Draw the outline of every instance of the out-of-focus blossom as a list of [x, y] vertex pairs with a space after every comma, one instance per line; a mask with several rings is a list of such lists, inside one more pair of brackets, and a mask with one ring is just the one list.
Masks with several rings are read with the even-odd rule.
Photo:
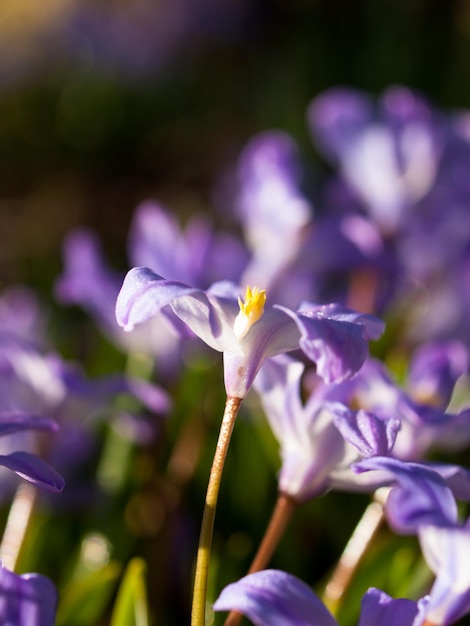
[[[277, 286], [276, 297], [283, 297], [282, 302], [291, 302], [295, 294], [290, 293], [297, 284], [295, 271], [288, 267], [298, 256], [313, 216], [313, 209], [310, 202], [302, 193], [300, 188], [301, 176], [298, 149], [293, 139], [286, 133], [279, 131], [272, 131], [257, 135], [247, 145], [240, 156], [238, 168], [239, 189], [236, 201], [236, 209], [242, 223], [244, 237], [252, 254], [252, 258], [241, 279], [242, 284], [262, 284], [271, 293]], [[284, 281], [282, 288], [275, 284], [286, 274], [289, 279]], [[281, 294], [287, 290], [289, 295]]]
[[39, 348], [45, 348], [48, 344], [46, 327], [47, 323], [47, 317], [45, 312], [41, 306], [35, 293], [27, 287], [19, 286], [15, 286], [3, 292], [0, 297], [0, 326], [2, 333], [6, 333], [21, 337], [37, 346]]
[[470, 526], [468, 522], [465, 526], [453, 525], [441, 527], [431, 526], [425, 526], [419, 529], [418, 535], [422, 552], [426, 561], [436, 578], [427, 598], [423, 601], [420, 607], [420, 616], [422, 621], [418, 621], [418, 626], [426, 619], [436, 626], [446, 626], [453, 624], [470, 611], [470, 570], [468, 566], [470, 555]]
[[341, 403], [324, 401], [321, 384], [303, 405], [301, 394], [301, 383], [304, 367], [302, 363], [283, 355], [265, 361], [253, 383], [270, 425], [279, 443], [282, 462], [279, 477], [279, 490], [299, 501], [303, 501], [335, 486], [330, 474], [340, 468], [347, 469], [352, 462], [362, 457], [388, 454], [392, 448], [400, 423], [394, 419], [383, 420], [367, 412], [351, 410]]
[[6, 626], [54, 626], [58, 599], [56, 590], [52, 582], [44, 576], [32, 573], [17, 575], [0, 565], [0, 622]]
[[442, 150], [443, 134], [443, 122], [421, 96], [403, 87], [391, 87], [382, 96], [376, 111], [371, 98], [359, 91], [343, 88], [334, 88], [317, 96], [311, 104], [309, 110], [309, 120], [314, 140], [327, 157], [339, 166], [341, 174], [385, 233], [395, 232], [401, 224], [409, 207], [415, 205], [431, 188], [435, 180]]
[[450, 403], [455, 386], [460, 377], [468, 371], [469, 358], [467, 348], [459, 341], [448, 341], [444, 342], [431, 342], [423, 344], [412, 354], [409, 366], [406, 384], [409, 393], [414, 400], [433, 405], [442, 409], [446, 409]]
[[[64, 271], [57, 281], [55, 290], [57, 298], [65, 304], [75, 304], [85, 309], [107, 337], [126, 352], [140, 352], [155, 357], [157, 370], [163, 375], [172, 374], [180, 366], [184, 341], [193, 337], [188, 327], [173, 316], [168, 316], [164, 310], [154, 319], [129, 333], [124, 333], [116, 323], [115, 314], [115, 302], [125, 275], [108, 267], [104, 259], [97, 236], [87, 229], [76, 229], [65, 239], [63, 251], [64, 261]], [[193, 217], [183, 230], [171, 212], [155, 202], [146, 200], [136, 208], [131, 224], [128, 241], [128, 254], [133, 264], [145, 264], [160, 274], [166, 274], [175, 279], [204, 288], [223, 277], [237, 280], [246, 264], [248, 253], [236, 238], [228, 234], [216, 233], [204, 217]]]
[[[213, 605], [214, 611], [230, 611], [235, 610], [244, 614], [257, 626], [338, 626], [337, 622], [313, 591], [302, 581], [288, 573], [278, 570], [264, 570], [247, 576], [225, 587]], [[417, 610], [416, 602], [405, 599], [393, 599], [379, 589], [371, 588], [366, 593], [362, 600], [360, 620], [358, 626], [413, 626]]]
[[[315, 362], [319, 373], [326, 381], [343, 380], [351, 376], [359, 369], [367, 355], [368, 347], [367, 340], [378, 338], [383, 330], [383, 324], [378, 318], [357, 313], [333, 304], [323, 306], [305, 303], [295, 312], [284, 307], [273, 305], [264, 310], [264, 303], [260, 297], [262, 292], [247, 292], [247, 300], [243, 304], [239, 287], [227, 282], [216, 283], [206, 291], [190, 287], [184, 284], [165, 279], [146, 268], [133, 268], [126, 276], [116, 304], [116, 315], [119, 324], [126, 330], [132, 330], [134, 326], [150, 319], [165, 307], [190, 327], [193, 332], [214, 349], [224, 353], [225, 388], [230, 397], [245, 398], [262, 363], [267, 357], [301, 348], [309, 359]], [[241, 318], [246, 318], [245, 323], [240, 324]]]
[[216, 232], [204, 215], [191, 216], [184, 229], [170, 211], [157, 203], [149, 200], [142, 203], [135, 210], [130, 228], [128, 244], [128, 256], [133, 266], [147, 266], [161, 275], [168, 276], [172, 279], [206, 289], [214, 282], [224, 279], [238, 282], [248, 259], [248, 252], [236, 237], [228, 233]]
[[[149, 426], [150, 422], [141, 406], [160, 417], [169, 411], [170, 403], [167, 393], [157, 386], [146, 381], [121, 375], [108, 376], [89, 380], [77, 365], [65, 362], [57, 353], [42, 353], [33, 345], [12, 334], [0, 334], [0, 414], [5, 416], [5, 428], [10, 427], [9, 437], [2, 439], [1, 450], [2, 454], [1, 463], [29, 480], [38, 484], [42, 481], [48, 490], [59, 490], [56, 485], [63, 484], [62, 479], [58, 480], [55, 472], [34, 454], [45, 454], [48, 461], [68, 478], [74, 467], [80, 466], [83, 462], [96, 452], [94, 438], [99, 420], [116, 419], [123, 412], [118, 409], [117, 398], [131, 398], [136, 404], [134, 422], [138, 425], [145, 422], [148, 441], [154, 434], [158, 420], [152, 420], [155, 424], [152, 430]], [[51, 422], [53, 431], [60, 424], [58, 432], [50, 439], [39, 438], [35, 431], [44, 430]], [[2, 495], [6, 496], [12, 481], [2, 481]]]
[[106, 266], [96, 235], [89, 230], [81, 229], [69, 234], [64, 243], [64, 271], [57, 281], [55, 288], [56, 296], [61, 303], [78, 305], [86, 311], [108, 338], [125, 352], [142, 352], [156, 357], [158, 367], [165, 371], [172, 371], [180, 359], [181, 333], [163, 313], [160, 317], [158, 329], [151, 323], [147, 324], [131, 333], [124, 333], [115, 322], [115, 304], [123, 276]]

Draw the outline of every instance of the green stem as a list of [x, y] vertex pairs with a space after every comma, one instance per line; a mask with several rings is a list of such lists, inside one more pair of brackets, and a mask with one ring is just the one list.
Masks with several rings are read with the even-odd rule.
[[191, 622], [191, 626], [205, 626], [205, 615], [209, 562], [216, 507], [223, 469], [235, 421], [242, 399], [231, 397], [227, 397], [225, 408], [209, 479], [200, 534], [195, 573]]
[[[249, 569], [248, 574], [260, 571], [265, 568], [271, 559], [288, 524], [300, 504], [287, 494], [279, 493], [271, 518], [259, 548]], [[242, 618], [242, 614], [236, 611], [231, 611], [225, 621], [224, 626], [238, 626]]]

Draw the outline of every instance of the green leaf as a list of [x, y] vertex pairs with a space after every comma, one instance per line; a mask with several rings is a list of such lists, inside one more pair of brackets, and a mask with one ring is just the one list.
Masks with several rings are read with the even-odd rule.
[[82, 578], [74, 580], [61, 591], [57, 617], [57, 626], [80, 626], [97, 623], [108, 605], [116, 583], [122, 569], [121, 564], [116, 561], [112, 561], [105, 566]]
[[110, 626], [148, 626], [149, 622], [145, 580], [146, 565], [143, 559], [135, 557], [129, 563], [126, 569], [123, 580], [120, 586], [111, 619]]

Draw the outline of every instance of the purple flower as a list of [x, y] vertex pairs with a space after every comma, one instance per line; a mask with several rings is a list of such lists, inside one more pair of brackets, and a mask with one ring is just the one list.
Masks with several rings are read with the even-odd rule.
[[[154, 356], [171, 371], [178, 358], [182, 336], [164, 315], [160, 316], [158, 332], [155, 332], [155, 325], [150, 323], [131, 333], [125, 333], [117, 326], [115, 318], [115, 302], [122, 280], [122, 274], [111, 269], [106, 264], [98, 240], [94, 233], [86, 229], [77, 229], [66, 237], [63, 250], [64, 262], [64, 271], [56, 282], [55, 289], [57, 299], [65, 304], [81, 306], [90, 316], [109, 340], [126, 352], [141, 352]], [[165, 332], [160, 332], [162, 326]]]
[[468, 444], [470, 409], [464, 409], [456, 414], [446, 412], [447, 403], [456, 381], [466, 368], [466, 351], [463, 345], [457, 342], [425, 344], [410, 362], [410, 372], [404, 388], [400, 387], [389, 372], [384, 364], [376, 359], [368, 358], [352, 380], [335, 386], [329, 392], [329, 399], [338, 400], [346, 404], [351, 403], [382, 418], [397, 418], [402, 422], [392, 454], [401, 459], [416, 460], [424, 457], [431, 449], [456, 450]]
[[406, 385], [410, 395], [415, 401], [435, 406], [445, 410], [449, 404], [457, 381], [468, 369], [468, 363], [469, 359], [468, 350], [462, 342], [456, 341], [436, 341], [423, 344], [414, 352], [410, 361]]
[[306, 303], [296, 312], [279, 306], [264, 307], [266, 296], [263, 290], [247, 289], [245, 303], [241, 299], [240, 289], [229, 282], [216, 283], [206, 291], [190, 287], [182, 283], [165, 279], [146, 268], [133, 268], [126, 276], [116, 304], [116, 314], [118, 322], [125, 330], [132, 330], [134, 326], [150, 319], [162, 309], [170, 311], [212, 348], [224, 353], [225, 386], [228, 396], [241, 398], [245, 397], [263, 361], [271, 356], [300, 348], [317, 364], [318, 372], [326, 381], [343, 380], [353, 375], [361, 365], [367, 354], [367, 339], [377, 338], [383, 330], [383, 323], [375, 317], [361, 314], [333, 305], [320, 306]]
[[47, 319], [46, 313], [41, 307], [36, 295], [27, 287], [15, 286], [3, 292], [0, 297], [0, 327], [3, 333], [19, 336], [36, 345], [41, 347], [47, 345], [46, 325]]
[[334, 88], [319, 95], [309, 107], [309, 119], [313, 138], [328, 157], [339, 165], [343, 177], [360, 200], [373, 216], [384, 232], [395, 232], [402, 223], [407, 209], [418, 201], [429, 191], [435, 180], [442, 149], [442, 124], [437, 115], [419, 95], [403, 87], [392, 87], [382, 95], [377, 112], [370, 98], [361, 92], [350, 89]]
[[42, 575], [29, 573], [21, 575], [17, 575], [0, 565], [0, 623], [10, 626], [54, 626], [57, 603], [57, 592], [52, 582]]
[[[338, 623], [312, 590], [302, 581], [288, 573], [277, 570], [264, 570], [247, 576], [227, 586], [220, 594], [213, 606], [214, 611], [228, 611], [235, 610], [244, 614], [257, 626], [338, 626]], [[417, 612], [416, 602], [404, 599], [393, 599], [379, 589], [371, 588], [366, 593], [362, 602], [359, 626], [412, 626]]]
[[132, 265], [149, 267], [160, 275], [171, 276], [172, 279], [203, 288], [222, 278], [238, 281], [243, 269], [247, 263], [248, 253], [239, 240], [228, 234], [215, 232], [205, 216], [201, 215], [192, 216], [183, 229], [173, 213], [154, 201], [149, 200], [141, 203], [135, 210], [131, 224], [128, 240], [128, 256]]
[[[300, 501], [304, 501], [328, 488], [335, 486], [333, 475], [342, 469], [347, 471], [351, 462], [363, 456], [378, 454], [388, 454], [392, 447], [400, 424], [397, 420], [383, 420], [363, 411], [354, 411], [339, 402], [330, 402], [325, 399], [325, 386], [320, 383], [304, 404], [302, 400], [301, 381], [305, 365], [282, 354], [264, 362], [254, 382], [254, 387], [258, 394], [268, 420], [281, 448], [282, 464], [279, 477], [279, 490]], [[351, 473], [352, 482], [355, 476]]]
[[435, 581], [427, 597], [420, 608], [420, 616], [436, 626], [446, 626], [454, 623], [470, 611], [470, 526], [468, 522], [465, 526], [452, 525], [445, 527], [427, 526], [420, 528], [418, 534], [421, 547], [426, 562], [436, 576]]
[[236, 201], [236, 208], [241, 220], [245, 239], [253, 256], [242, 277], [241, 284], [262, 284], [271, 294], [275, 288], [279, 287], [276, 297], [282, 297], [282, 303], [291, 302], [293, 297], [292, 291], [297, 285], [295, 277], [281, 286], [277, 284], [286, 271], [290, 277], [289, 266], [298, 256], [314, 211], [310, 203], [300, 190], [301, 175], [300, 160], [297, 147], [293, 139], [286, 133], [279, 131], [271, 131], [259, 134], [250, 141], [241, 154], [238, 166], [239, 189]]

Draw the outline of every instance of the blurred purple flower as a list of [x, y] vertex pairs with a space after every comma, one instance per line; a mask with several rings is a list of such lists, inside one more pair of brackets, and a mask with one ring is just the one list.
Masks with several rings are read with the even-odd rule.
[[52, 582], [47, 578], [39, 574], [29, 574], [17, 575], [0, 565], [0, 622], [6, 626], [54, 626], [58, 598], [56, 590]]
[[47, 347], [48, 343], [46, 328], [47, 318], [45, 310], [41, 307], [40, 303], [35, 293], [27, 287], [21, 286], [15, 286], [3, 292], [0, 297], [0, 326], [2, 333], [6, 333], [21, 337], [34, 344], [39, 348]]
[[[244, 614], [257, 626], [338, 626], [337, 622], [313, 591], [302, 581], [288, 573], [277, 570], [264, 570], [247, 576], [225, 587], [213, 605], [214, 611], [238, 611]], [[417, 610], [416, 602], [404, 599], [393, 599], [378, 589], [372, 588], [363, 596], [359, 626], [413, 626]]]
[[141, 203], [136, 209], [131, 223], [128, 241], [128, 256], [132, 265], [149, 267], [160, 275], [168, 276], [172, 279], [203, 288], [209, 287], [212, 283], [222, 279], [227, 279], [237, 282], [248, 259], [248, 253], [239, 240], [231, 234], [215, 232], [206, 217], [202, 215], [193, 216], [183, 229], [173, 214], [165, 208], [154, 201], [149, 200]]
[[[256, 135], [243, 150], [238, 163], [238, 193], [235, 201], [236, 209], [242, 224], [243, 233], [253, 257], [246, 269], [240, 282], [244, 284], [262, 284], [271, 294], [277, 285], [276, 297], [282, 297], [284, 302], [292, 302], [294, 295], [290, 293], [296, 284], [296, 279], [284, 280], [282, 288], [276, 284], [286, 272], [290, 278], [289, 265], [297, 259], [313, 216], [313, 209], [310, 203], [300, 190], [301, 176], [300, 159], [297, 147], [294, 141], [287, 133], [280, 131], [271, 131]], [[283, 294], [286, 290], [290, 295]]]
[[390, 87], [382, 96], [376, 111], [372, 100], [366, 95], [356, 90], [344, 88], [334, 88], [317, 96], [311, 104], [308, 115], [313, 139], [328, 158], [339, 165], [341, 174], [381, 228], [384, 233], [396, 232], [404, 220], [407, 209], [421, 199], [431, 188], [435, 180], [442, 150], [443, 136], [442, 121], [421, 96], [404, 87]]
[[[2, 441], [1, 463], [31, 481], [49, 490], [58, 490], [63, 481], [59, 476], [33, 454], [43, 447], [35, 431], [55, 430], [58, 423], [61, 427], [54, 438], [47, 442], [48, 461], [69, 479], [69, 473], [73, 467], [79, 465], [94, 452], [93, 437], [100, 419], [113, 419], [122, 414], [116, 401], [126, 396], [134, 401], [136, 415], [133, 419], [138, 424], [142, 407], [160, 417], [166, 414], [170, 407], [169, 397], [161, 388], [146, 381], [120, 375], [108, 376], [96, 379], [88, 379], [77, 365], [64, 362], [59, 355], [52, 353], [42, 354], [35, 346], [12, 335], [0, 335], [0, 414], [6, 419], [0, 432], [11, 435]], [[152, 430], [147, 419], [147, 441], [154, 435], [155, 425]], [[2, 496], [11, 484], [2, 481]], [[66, 445], [73, 432], [73, 446]]]
[[260, 291], [247, 289], [246, 303], [241, 302], [240, 288], [229, 282], [217, 283], [205, 291], [163, 278], [147, 268], [133, 268], [126, 276], [116, 304], [116, 314], [118, 322], [125, 330], [132, 330], [134, 326], [150, 319], [158, 312], [165, 308], [189, 326], [193, 332], [212, 348], [224, 354], [225, 385], [228, 396], [241, 398], [245, 397], [264, 359], [285, 352], [301, 348], [308, 357], [316, 363], [319, 375], [327, 381], [343, 380], [353, 375], [362, 364], [368, 352], [367, 340], [378, 338], [383, 330], [383, 324], [378, 318], [353, 312], [334, 304], [322, 306], [305, 303], [295, 312], [284, 307], [272, 306], [265, 311]]
[[84, 229], [77, 229], [66, 237], [63, 248], [64, 264], [63, 272], [56, 282], [55, 291], [57, 299], [64, 304], [71, 304], [80, 306], [87, 312], [108, 339], [125, 352], [140, 352], [156, 357], [158, 367], [163, 371], [173, 371], [180, 361], [181, 333], [163, 313], [159, 318], [158, 328], [151, 322], [131, 333], [124, 333], [115, 322], [115, 302], [123, 278], [122, 274], [107, 267], [96, 235], [91, 231]]

